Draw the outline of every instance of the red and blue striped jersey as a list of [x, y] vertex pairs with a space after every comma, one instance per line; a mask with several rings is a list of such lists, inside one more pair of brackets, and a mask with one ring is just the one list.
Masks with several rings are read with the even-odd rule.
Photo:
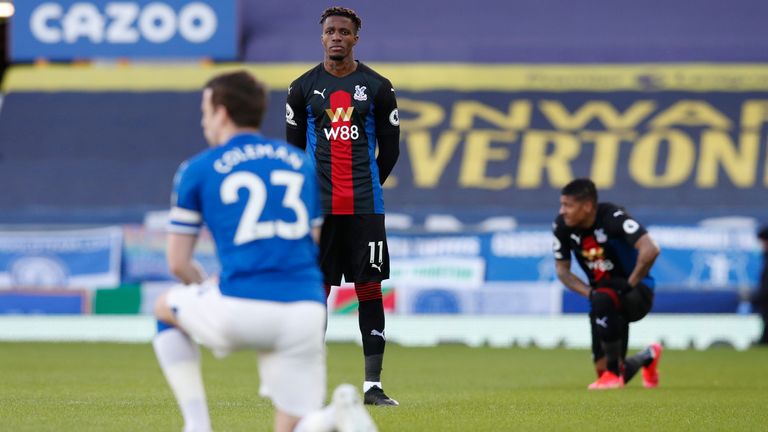
[[[390, 81], [360, 62], [355, 71], [345, 77], [336, 77], [327, 72], [321, 63], [294, 81], [289, 89], [286, 107], [286, 119], [289, 141], [305, 150], [315, 165], [321, 194], [321, 207], [324, 214], [344, 215], [361, 214], [384, 214], [384, 203], [380, 168], [376, 160], [376, 147], [386, 143], [396, 146], [399, 140], [399, 118], [394, 90]], [[384, 178], [392, 167], [388, 166]], [[291, 136], [299, 137], [292, 141]]]

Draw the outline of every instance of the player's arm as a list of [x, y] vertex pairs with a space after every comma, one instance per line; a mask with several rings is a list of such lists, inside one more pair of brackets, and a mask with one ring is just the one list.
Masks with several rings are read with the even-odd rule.
[[396, 135], [387, 135], [377, 138], [379, 149], [379, 153], [376, 160], [379, 171], [380, 183], [383, 185], [394, 167], [399, 157], [399, 133]]
[[394, 167], [399, 157], [400, 127], [400, 121], [394, 89], [389, 81], [385, 81], [380, 88], [375, 98], [374, 103], [376, 107], [375, 121], [376, 127], [376, 137], [378, 145], [378, 155], [376, 161], [379, 172], [380, 182], [383, 185]]
[[627, 279], [627, 283], [633, 287], [642, 281], [648, 274], [653, 264], [660, 252], [659, 247], [647, 232], [646, 228], [634, 219], [622, 208], [616, 207], [606, 221], [606, 227], [608, 231], [622, 236], [624, 240], [638, 251], [638, 254], [635, 266]]
[[286, 141], [295, 146], [302, 149], [306, 149], [307, 117], [305, 100], [301, 88], [296, 81], [289, 87], [286, 105]]
[[660, 248], [647, 232], [645, 233], [635, 242], [634, 246], [638, 251], [637, 261], [633, 270], [628, 279], [630, 286], [635, 286], [643, 280], [648, 274], [653, 264], [660, 253]]
[[558, 278], [566, 287], [579, 294], [585, 297], [589, 297], [591, 287], [582, 280], [571, 271], [571, 260], [556, 260], [556, 273]]
[[206, 277], [205, 272], [200, 264], [193, 259], [193, 252], [197, 239], [197, 235], [171, 233], [167, 236], [167, 261], [170, 272], [185, 284], [198, 284], [203, 282]]
[[589, 297], [591, 287], [577, 276], [571, 270], [571, 250], [568, 241], [569, 236], [559, 218], [553, 225], [553, 253], [555, 260], [556, 274], [559, 280], [569, 289], [585, 297]]
[[309, 157], [304, 155], [306, 161], [302, 168], [304, 177], [304, 189], [302, 193], [302, 199], [306, 206], [308, 214], [310, 227], [310, 235], [315, 244], [319, 245], [324, 220], [318, 195], [318, 188], [316, 180], [316, 176], [314, 170], [309, 162]]
[[202, 283], [206, 277], [204, 270], [193, 258], [193, 253], [199, 233], [203, 224], [199, 197], [200, 181], [200, 175], [195, 175], [194, 170], [189, 162], [184, 162], [179, 167], [174, 178], [171, 202], [171, 209], [168, 216], [166, 261], [170, 272], [185, 284]]

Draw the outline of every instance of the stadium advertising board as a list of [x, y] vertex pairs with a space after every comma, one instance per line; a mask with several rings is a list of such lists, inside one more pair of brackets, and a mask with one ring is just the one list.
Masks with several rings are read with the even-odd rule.
[[88, 291], [72, 289], [66, 290], [49, 290], [32, 290], [0, 291], [0, 314], [64, 314], [68, 315], [75, 314], [86, 314], [91, 312]]
[[561, 313], [562, 291], [558, 284], [550, 283], [537, 283], [495, 283], [485, 284], [479, 289], [473, 290], [431, 287], [413, 287], [406, 289], [398, 289], [397, 293], [396, 312], [403, 314], [462, 314], [485, 315], [524, 314], [539, 314], [548, 315]]
[[0, 289], [18, 289], [31, 288], [38, 289], [114, 287], [120, 284], [120, 273], [122, 238], [122, 230], [118, 227], [70, 231], [0, 232]]
[[[761, 263], [759, 246], [751, 229], [718, 229], [699, 227], [661, 226], [649, 226], [649, 232], [662, 250], [651, 271], [656, 281], [658, 290], [688, 290], [692, 291], [713, 290], [738, 290], [749, 289], [755, 286]], [[487, 281], [536, 281], [540, 282], [555, 281], [554, 260], [551, 249], [553, 235], [547, 230], [523, 230], [519, 231], [483, 234], [483, 253], [487, 260]], [[575, 260], [571, 261], [574, 272], [585, 277]]]
[[683, 208], [727, 208], [736, 214], [763, 201], [768, 188], [768, 178], [765, 125], [768, 120], [768, 93], [703, 93], [675, 92], [653, 93], [620, 92], [608, 94], [577, 92], [551, 93], [486, 91], [469, 93], [452, 91], [404, 92], [400, 93], [399, 105], [402, 131], [402, 157], [388, 186], [394, 191], [386, 196], [388, 204], [399, 209], [420, 206], [463, 209], [492, 207], [552, 209], [554, 216], [560, 188], [575, 177], [591, 177], [606, 198], [630, 207]]
[[65, 60], [99, 58], [212, 58], [220, 60], [231, 60], [237, 57], [237, 35], [236, 0], [150, 0], [118, 1], [94, 0], [88, 1], [66, 0], [25, 0], [16, 3], [16, 12], [11, 23], [11, 56], [14, 61], [31, 61], [36, 59]]
[[[474, 235], [404, 235], [391, 232], [388, 237], [393, 265], [392, 281], [398, 286], [407, 286], [463, 289], [484, 288], [494, 284], [548, 284], [557, 281], [552, 250], [553, 235], [548, 229], [523, 229], [521, 230], [481, 233]], [[672, 226], [649, 226], [649, 231], [663, 251], [656, 261], [652, 271], [659, 290], [711, 290], [715, 289], [736, 290], [753, 288], [762, 262], [759, 247], [752, 230]], [[429, 284], [418, 278], [396, 278], [396, 263], [440, 263], [442, 259], [454, 263], [451, 271], [468, 276], [461, 285], [457, 276], [451, 283], [445, 282]], [[406, 266], [400, 271], [406, 274], [420, 271], [438, 273], [443, 266], [410, 268]], [[583, 275], [575, 260], [571, 260], [576, 274]], [[482, 277], [482, 284], [476, 283], [476, 277]]]
[[408, 288], [413, 287], [447, 287], [457, 289], [475, 289], [481, 287], [485, 279], [485, 263], [483, 259], [475, 258], [457, 258], [435, 257], [436, 258], [397, 260], [392, 260], [391, 281], [395, 286]]
[[[148, 281], [175, 281], [176, 279], [169, 271], [166, 260], [166, 233], [163, 227], [149, 227], [134, 225], [127, 225], [123, 227], [125, 239], [124, 253], [125, 257], [123, 283], [138, 283]], [[219, 274], [220, 268], [215, 250], [215, 246], [208, 231], [203, 229], [197, 242], [194, 257], [203, 267], [207, 274]]]

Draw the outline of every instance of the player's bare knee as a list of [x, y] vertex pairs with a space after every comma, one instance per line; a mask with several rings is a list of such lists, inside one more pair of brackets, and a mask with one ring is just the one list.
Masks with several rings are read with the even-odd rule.
[[167, 299], [167, 292], [159, 296], [155, 302], [154, 307], [154, 314], [157, 319], [166, 322], [170, 324], [175, 324], [175, 318], [168, 304]]

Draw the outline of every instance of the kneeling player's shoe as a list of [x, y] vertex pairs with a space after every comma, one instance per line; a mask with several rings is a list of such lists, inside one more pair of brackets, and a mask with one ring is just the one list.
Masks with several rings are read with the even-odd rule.
[[336, 430], [339, 432], [377, 432], [377, 429], [371, 417], [363, 405], [356, 388], [350, 384], [341, 384], [334, 392], [332, 400], [332, 405], [335, 411], [335, 416]]
[[390, 406], [398, 406], [399, 404], [397, 401], [389, 397], [384, 393], [382, 389], [377, 386], [373, 386], [365, 392], [364, 399], [364, 403], [367, 405]]
[[663, 348], [659, 343], [653, 343], [648, 348], [653, 359], [651, 363], [647, 366], [643, 367], [642, 371], [643, 385], [646, 388], [654, 388], [658, 386], [659, 382], [658, 364], [660, 360]]
[[624, 380], [622, 376], [618, 376], [610, 371], [605, 371], [597, 380], [588, 386], [588, 390], [597, 390], [616, 389], [624, 387]]

